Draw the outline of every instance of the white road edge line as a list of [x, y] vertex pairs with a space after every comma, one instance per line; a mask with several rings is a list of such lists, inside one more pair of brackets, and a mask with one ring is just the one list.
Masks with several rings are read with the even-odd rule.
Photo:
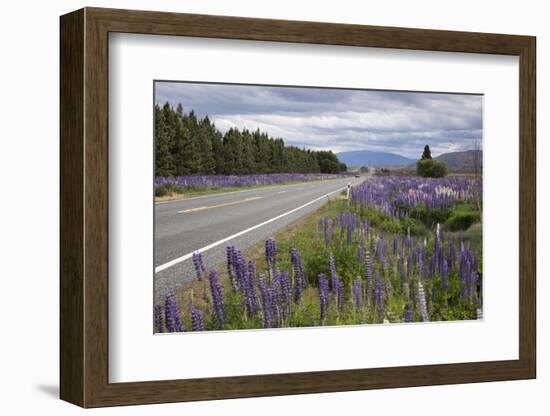
[[338, 189], [323, 195], [317, 198], [291, 210], [251, 227], [206, 246], [165, 263], [156, 267], [154, 273], [158, 273], [171, 267], [192, 257], [193, 253], [201, 253], [209, 250], [235, 238], [243, 235], [256, 229], [282, 218], [291, 214], [312, 204], [337, 192], [341, 192], [343, 188], [338, 188]]

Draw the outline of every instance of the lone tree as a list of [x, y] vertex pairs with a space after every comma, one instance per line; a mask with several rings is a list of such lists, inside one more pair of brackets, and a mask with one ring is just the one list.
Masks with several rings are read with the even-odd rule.
[[418, 160], [416, 168], [418, 176], [436, 178], [440, 178], [446, 176], [448, 172], [447, 165], [443, 161], [432, 159], [431, 152], [429, 146], [425, 145], [423, 153], [420, 160]]
[[417, 160], [417, 175], [424, 177], [438, 178], [445, 177], [448, 172], [447, 165], [443, 162], [439, 160], [427, 159], [423, 160]]
[[426, 144], [424, 148], [424, 150], [421, 157], [421, 160], [432, 159], [431, 152], [431, 151], [428, 145]]

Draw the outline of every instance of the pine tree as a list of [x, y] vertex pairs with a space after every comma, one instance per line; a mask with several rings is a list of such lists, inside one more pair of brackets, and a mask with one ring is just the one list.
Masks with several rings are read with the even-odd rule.
[[256, 173], [270, 173], [271, 153], [271, 148], [269, 139], [267, 134], [263, 133], [262, 134], [259, 129], [253, 133], [253, 137], [255, 145], [255, 149], [256, 153], [255, 158], [255, 162], [257, 171]]
[[192, 109], [183, 119], [183, 125], [188, 129], [190, 136], [190, 140], [188, 144], [190, 148], [188, 152], [189, 158], [187, 162], [190, 167], [191, 173], [193, 175], [197, 175], [201, 173], [202, 166], [201, 151], [201, 147], [202, 147], [200, 130], [198, 121], [196, 115]]
[[169, 104], [167, 102], [162, 109], [157, 105], [155, 107], [155, 153], [156, 175], [161, 176], [171, 176], [174, 174], [173, 151], [174, 130], [173, 125], [173, 121], [171, 117], [172, 111]]
[[200, 174], [205, 175], [211, 175], [215, 173], [216, 169], [216, 162], [214, 158], [213, 147], [213, 142], [215, 135], [215, 131], [207, 115], [203, 120], [200, 121], [198, 126], [199, 140], [199, 148], [201, 164], [200, 170]]
[[175, 110], [167, 103], [161, 107], [157, 104], [154, 109], [155, 123], [155, 167], [157, 176], [211, 175], [216, 174], [234, 175], [290, 172], [295, 173], [335, 173], [347, 169], [331, 151], [313, 151], [285, 145], [283, 138], [273, 138], [258, 129], [252, 133], [244, 128], [241, 132], [235, 128], [230, 129], [223, 136], [207, 116], [200, 120], [193, 111], [185, 113], [182, 105], [178, 104]]
[[223, 137], [223, 147], [224, 169], [224, 175], [233, 175], [240, 174], [241, 170], [240, 155], [239, 157], [240, 147], [240, 132], [234, 128], [230, 128]]
[[428, 145], [426, 144], [424, 148], [424, 150], [421, 157], [421, 160], [432, 159], [431, 152], [431, 151]]
[[224, 160], [223, 147], [222, 134], [216, 129], [214, 124], [211, 125], [213, 134], [212, 139], [212, 150], [215, 163], [215, 174], [220, 175], [224, 174]]
[[247, 174], [252, 174], [256, 173], [256, 165], [255, 154], [256, 152], [254, 140], [252, 135], [249, 131], [245, 129], [242, 133], [242, 153], [243, 172]]
[[186, 125], [183, 118], [177, 113], [176, 120], [176, 128], [174, 150], [175, 174], [178, 176], [190, 175], [196, 173], [196, 164], [194, 160], [196, 156], [196, 150], [192, 138], [192, 134]]

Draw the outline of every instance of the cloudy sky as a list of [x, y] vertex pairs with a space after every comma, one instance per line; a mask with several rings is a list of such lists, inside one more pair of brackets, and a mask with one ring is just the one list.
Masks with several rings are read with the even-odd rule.
[[336, 152], [358, 150], [385, 151], [417, 159], [425, 144], [429, 144], [434, 156], [447, 152], [471, 149], [475, 141], [480, 141], [482, 134], [482, 95], [445, 94], [310, 88], [168, 82], [156, 82], [155, 87], [155, 100], [161, 105], [169, 101], [174, 107], [181, 102], [186, 113], [193, 109], [199, 117], [208, 115], [222, 132], [234, 127], [266, 131], [272, 136], [283, 138], [287, 144], [318, 150], [330, 149]]

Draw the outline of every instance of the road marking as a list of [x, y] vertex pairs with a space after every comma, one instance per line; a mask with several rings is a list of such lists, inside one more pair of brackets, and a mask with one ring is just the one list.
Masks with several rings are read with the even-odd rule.
[[[187, 197], [176, 199], [161, 201], [156, 201], [155, 204], [158, 205], [179, 202], [184, 202], [199, 199], [210, 198], [210, 197], [230, 195], [235, 194], [252, 192], [265, 190], [271, 188], [270, 186], [264, 187], [234, 191], [222, 192], [215, 192], [204, 195], [197, 196], [193, 197]], [[293, 185], [280, 185], [283, 186], [295, 186]]]
[[189, 209], [177, 211], [179, 213], [189, 213], [207, 210], [210, 209], [224, 207], [243, 203], [255, 200], [261, 199], [264, 197], [249, 197], [251, 198], [246, 198], [241, 200], [233, 201], [225, 203], [214, 205], [200, 207]]
[[241, 231], [237, 233], [222, 239], [211, 244], [172, 260], [156, 267], [154, 273], [158, 273], [186, 260], [192, 257], [193, 253], [202, 253], [227, 242], [259, 228], [270, 223], [280, 219], [293, 213], [325, 198], [326, 198], [335, 193], [340, 192], [346, 188], [341, 187], [333, 191], [323, 195], [317, 198], [291, 210], [270, 219]]
[[314, 180], [306, 182], [302, 182], [294, 183], [283, 185], [268, 185], [261, 187], [249, 189], [240, 190], [236, 191], [220, 192], [215, 192], [204, 195], [186, 198], [187, 197], [182, 198], [162, 201], [155, 201], [155, 204], [159, 205], [164, 204], [179, 202], [184, 202], [192, 200], [207, 198], [211, 197], [228, 195], [242, 193], [252, 192], [272, 189], [272, 188], [281, 186], [286, 187], [293, 187], [303, 185], [304, 183], [317, 182], [333, 181], [342, 180], [346, 178], [335, 178], [333, 179], [324, 179]]
[[277, 194], [282, 194], [288, 192], [286, 191], [282, 190], [284, 191], [277, 192]]

